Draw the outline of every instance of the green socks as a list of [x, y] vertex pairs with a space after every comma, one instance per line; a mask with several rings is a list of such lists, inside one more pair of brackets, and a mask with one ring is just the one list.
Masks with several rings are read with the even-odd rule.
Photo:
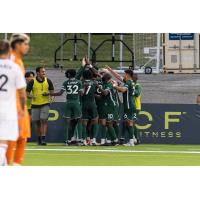
[[99, 127], [98, 126], [100, 125], [96, 124], [93, 124], [92, 127], [92, 138], [97, 138], [98, 133], [98, 129]]
[[116, 136], [114, 128], [112, 126], [108, 126], [108, 133], [112, 141], [116, 139]]
[[85, 140], [87, 136], [86, 131], [86, 125], [84, 124], [82, 124], [82, 139]]
[[82, 139], [82, 123], [80, 122], [78, 122], [77, 127], [77, 131], [78, 139]]
[[136, 126], [134, 126], [134, 135], [137, 140], [138, 138], [138, 130]]
[[133, 139], [134, 131], [134, 130], [133, 126], [128, 126], [125, 128], [127, 128], [129, 139]]
[[106, 138], [106, 126], [100, 124], [99, 126], [101, 133], [101, 138], [104, 139]]
[[115, 132], [117, 138], [119, 138], [120, 128], [118, 123], [113, 125]]

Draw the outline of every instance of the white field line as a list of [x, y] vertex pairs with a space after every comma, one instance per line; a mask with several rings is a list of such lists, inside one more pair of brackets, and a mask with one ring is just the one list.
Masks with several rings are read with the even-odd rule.
[[50, 151], [67, 152], [106, 152], [110, 153], [108, 152], [117, 153], [161, 153], [178, 154], [200, 154], [200, 151], [165, 151], [163, 150], [164, 151], [157, 150], [159, 151], [153, 150], [120, 150], [104, 149], [69, 149], [71, 148], [63, 149], [31, 149], [27, 148], [26, 151]]

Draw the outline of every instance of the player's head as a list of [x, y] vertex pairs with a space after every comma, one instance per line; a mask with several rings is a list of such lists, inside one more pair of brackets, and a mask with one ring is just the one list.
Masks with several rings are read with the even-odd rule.
[[45, 67], [38, 67], [37, 66], [36, 71], [37, 76], [41, 78], [42, 79], [46, 77], [46, 72], [44, 68]]
[[109, 73], [105, 73], [102, 78], [102, 81], [105, 82], [109, 82], [110, 81], [112, 77]]
[[0, 57], [4, 59], [8, 58], [9, 57], [10, 47], [9, 42], [7, 40], [3, 40], [1, 41], [0, 42]]
[[134, 73], [133, 72], [132, 80], [136, 83], [138, 79], [138, 75]]
[[28, 35], [27, 34], [19, 33], [16, 33], [12, 34], [12, 35], [10, 39], [10, 44], [12, 49], [17, 52], [22, 56], [26, 55], [28, 53], [29, 49], [29, 45], [30, 39]]
[[91, 80], [93, 78], [93, 74], [90, 70], [86, 70], [82, 73], [84, 74], [82, 75], [84, 80]]
[[99, 71], [99, 72], [102, 76], [106, 73], [110, 73], [109, 72], [106, 68], [101, 68]]
[[65, 73], [65, 76], [70, 79], [70, 78], [74, 78], [76, 75], [76, 70], [72, 69], [68, 69]]
[[29, 71], [25, 73], [25, 78], [27, 83], [31, 81], [34, 77], [34, 72], [30, 71]]
[[123, 72], [125, 72], [124, 79], [127, 80], [132, 80], [133, 75], [133, 71], [130, 69], [128, 69]]

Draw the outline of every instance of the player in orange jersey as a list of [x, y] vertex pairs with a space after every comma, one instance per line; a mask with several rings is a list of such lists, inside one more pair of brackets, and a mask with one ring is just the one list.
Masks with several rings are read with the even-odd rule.
[[[27, 105], [25, 105], [24, 112], [24, 117], [22, 118], [18, 118], [19, 130], [19, 136], [17, 141], [15, 142], [9, 142], [6, 156], [7, 158], [7, 163], [10, 164], [13, 157], [14, 166], [15, 165], [21, 165], [21, 164], [23, 160], [26, 143], [31, 134], [30, 125], [30, 119], [28, 111]], [[30, 39], [28, 35], [24, 34], [12, 34], [11, 38], [10, 39], [10, 44], [12, 49], [10, 59], [20, 67], [21, 71], [25, 74], [25, 70], [24, 65], [22, 59], [28, 52], [29, 50], [29, 45]], [[19, 99], [19, 95], [20, 94], [16, 93], [17, 98], [17, 110], [19, 114], [21, 109]]]

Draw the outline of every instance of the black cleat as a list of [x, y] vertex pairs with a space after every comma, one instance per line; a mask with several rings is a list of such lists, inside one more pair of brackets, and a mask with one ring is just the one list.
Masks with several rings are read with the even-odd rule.
[[112, 146], [112, 144], [110, 143], [106, 143], [104, 144], [99, 145], [101, 146]]
[[114, 146], [118, 146], [120, 144], [117, 142], [112, 142], [111, 145]]
[[137, 140], [138, 141], [134, 144], [137, 145], [141, 144], [141, 142], [138, 138]]
[[121, 145], [125, 144], [125, 139], [124, 138], [120, 138], [119, 141], [120, 146]]
[[45, 146], [48, 144], [44, 141], [42, 141], [40, 145]]

